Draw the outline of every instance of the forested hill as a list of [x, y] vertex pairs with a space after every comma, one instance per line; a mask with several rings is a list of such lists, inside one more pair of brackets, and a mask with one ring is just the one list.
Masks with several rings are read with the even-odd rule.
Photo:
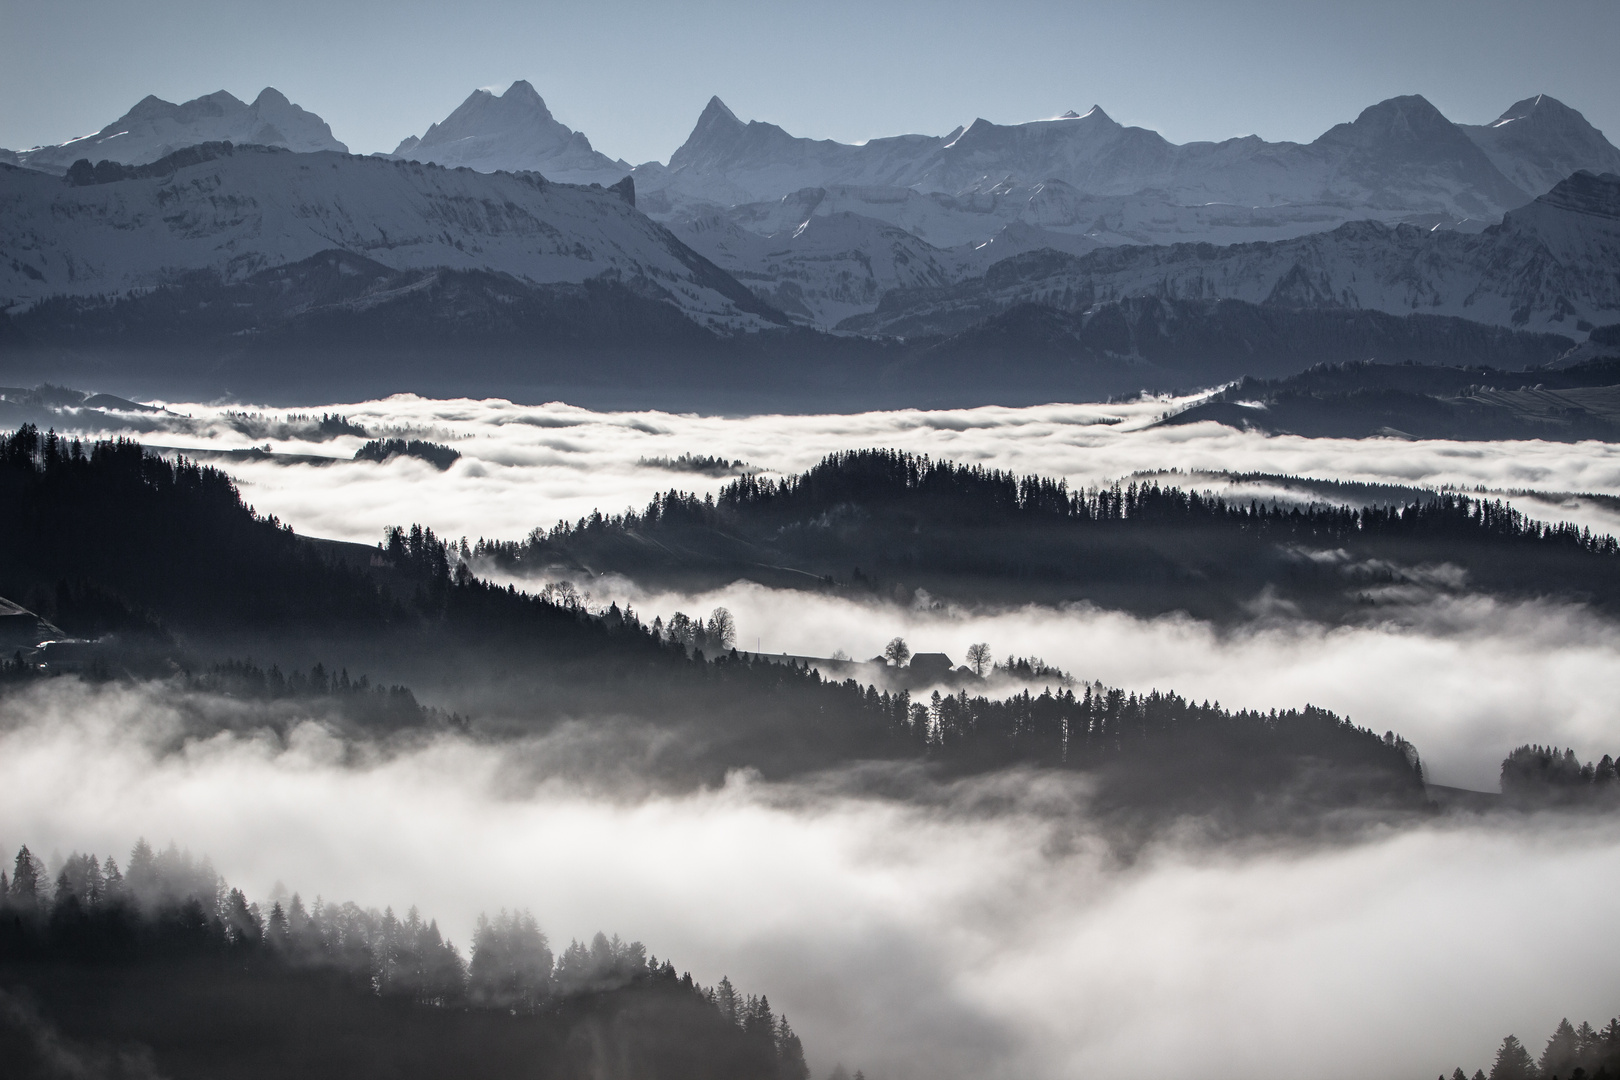
[[[1014, 766], [1094, 772], [1094, 806], [1128, 815], [1212, 814], [1248, 827], [1309, 826], [1313, 814], [1353, 805], [1421, 809], [1425, 800], [1409, 746], [1318, 710], [1241, 714], [1167, 693], [1128, 694], [1095, 685], [999, 700], [966, 694], [926, 701], [824, 679], [812, 670], [724, 653], [708, 658], [628, 609], [587, 610], [576, 595], [553, 589], [537, 596], [487, 584], [468, 569], [478, 561], [419, 527], [392, 530], [379, 547], [322, 549], [246, 508], [228, 477], [214, 470], [146, 455], [135, 443], [66, 444], [26, 428], [0, 444], [0, 595], [21, 599], [71, 634], [92, 637], [108, 632], [106, 673], [130, 672], [131, 641], [145, 641], [153, 672], [169, 677], [174, 665], [206, 672], [177, 689], [276, 703], [265, 715], [314, 711], [363, 736], [452, 721], [498, 739], [568, 728], [570, 752], [557, 758], [572, 777], [599, 776], [617, 783], [673, 785], [720, 782], [730, 768], [749, 767], [778, 779], [864, 762], [927, 763], [928, 775], [961, 776]], [[385, 695], [350, 681], [349, 672], [410, 686], [430, 708], [391, 690]], [[747, 485], [730, 490], [764, 502], [765, 486]]]
[[[1620, 606], [1620, 553], [1614, 540], [1568, 526], [1537, 523], [1502, 503], [1446, 494], [1403, 507], [1288, 507], [1236, 503], [1152, 482], [1073, 492], [1061, 481], [940, 462], [896, 451], [864, 450], [831, 455], [802, 474], [783, 479], [743, 476], [709, 499], [674, 491], [654, 498], [644, 510], [561, 523], [518, 542], [481, 541], [474, 553], [515, 571], [617, 572], [646, 582], [711, 585], [742, 578], [783, 586], [867, 590], [907, 597], [919, 587], [936, 596], [1020, 602], [1082, 601], [1150, 614], [1179, 610], [1220, 621], [1247, 618], [1263, 592], [1318, 618], [1343, 619], [1438, 588], [1464, 587], [1506, 596], [1558, 596]], [[1463, 572], [1440, 578], [1415, 568], [1443, 564]]]
[[124, 1077], [225, 1080], [289, 1077], [338, 1080], [532, 1077], [542, 1080], [590, 1080], [608, 1073], [626, 1080], [809, 1080], [801, 1043], [785, 1016], [776, 1016], [766, 996], [740, 995], [728, 980], [706, 989], [636, 943], [598, 934], [589, 944], [574, 942], [556, 954], [534, 918], [524, 911], [480, 919], [467, 957], [413, 907], [403, 914], [292, 896], [261, 907], [222, 880], [209, 864], [172, 849], [156, 853], [142, 841], [122, 870], [112, 858], [73, 854], [53, 879], [26, 846], [0, 880], [0, 1067], [7, 1078]]
[[[1164, 423], [1174, 425], [1213, 421], [1245, 429], [1319, 437], [1399, 436], [1469, 440], [1539, 439], [1570, 442], [1588, 439], [1614, 441], [1620, 437], [1620, 356], [1613, 355], [1561, 369], [1533, 368], [1512, 372], [1483, 366], [1451, 367], [1363, 362], [1320, 365], [1284, 379], [1244, 378], [1196, 405], [1166, 418]], [[1620, 326], [1594, 330], [1592, 342], [1608, 341], [1610, 353], [1620, 353]]]

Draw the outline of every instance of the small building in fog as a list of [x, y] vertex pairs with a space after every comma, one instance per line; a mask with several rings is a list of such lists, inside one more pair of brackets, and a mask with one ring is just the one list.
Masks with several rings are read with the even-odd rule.
[[924, 680], [931, 682], [949, 680], [953, 673], [954, 665], [948, 655], [943, 653], [915, 653], [910, 660], [910, 668], [913, 682]]

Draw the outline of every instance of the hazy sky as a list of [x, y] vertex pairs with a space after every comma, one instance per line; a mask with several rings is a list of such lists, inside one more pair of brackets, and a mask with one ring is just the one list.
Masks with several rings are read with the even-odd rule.
[[631, 0], [553, 3], [524, 0], [257, 0], [0, 0], [0, 146], [20, 148], [94, 132], [149, 92], [177, 102], [222, 88], [248, 100], [268, 84], [319, 114], [357, 153], [385, 150], [444, 116], [474, 88], [529, 78], [562, 121], [587, 134], [601, 151], [636, 162], [666, 157], [683, 140], [709, 96], [718, 93], [742, 118], [770, 120], [797, 134], [850, 141], [910, 131], [943, 133], [978, 116], [1014, 123], [1100, 104], [1118, 120], [1155, 128], [1177, 142], [1255, 133], [1267, 138], [1307, 140], [1388, 95], [1421, 92], [1455, 121], [1485, 122], [1525, 95], [1550, 92], [1620, 139], [1620, 68], [1611, 61], [1620, 33], [1620, 5], [1611, 0], [1355, 3], [1078, 2], [1074, 0], [1005, 0], [1001, 4], [866, 0], [794, 5], [707, 0], [674, 4]]

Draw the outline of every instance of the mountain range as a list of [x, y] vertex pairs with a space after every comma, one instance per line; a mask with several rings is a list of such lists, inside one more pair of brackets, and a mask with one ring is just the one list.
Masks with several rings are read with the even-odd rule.
[[353, 253], [393, 270], [438, 269], [493, 272], [535, 285], [578, 284], [590, 280], [615, 280], [668, 303], [693, 321], [730, 330], [759, 329], [775, 320], [766, 306], [633, 207], [630, 190], [555, 184], [534, 173], [481, 173], [328, 152], [302, 154], [271, 148], [213, 143], [177, 153], [154, 166], [110, 166], [70, 171], [65, 180], [28, 170], [9, 170], [0, 180], [0, 246], [11, 258], [0, 266], [0, 295], [24, 307], [49, 298], [121, 296], [170, 283], [178, 270], [231, 282], [333, 250]]
[[1079, 314], [1107, 302], [1143, 296], [1188, 300], [1235, 300], [1300, 309], [1360, 309], [1455, 316], [1492, 325], [1585, 335], [1595, 325], [1620, 318], [1620, 174], [1578, 172], [1529, 204], [1507, 213], [1501, 223], [1474, 234], [1363, 221], [1295, 239], [1218, 247], [1206, 244], [1108, 247], [1080, 256], [1045, 249], [1001, 260], [982, 275], [947, 285], [889, 291], [872, 313], [844, 320], [843, 329], [904, 336], [952, 332], [1020, 304], [1031, 303]]
[[[267, 87], [250, 106], [222, 92], [176, 106], [150, 97], [96, 135], [0, 160], [0, 364], [12, 379], [72, 362], [127, 372], [118, 354], [138, 349], [169, 373], [180, 360], [227, 390], [301, 356], [310, 380], [344, 369], [370, 390], [475, 369], [465, 357], [447, 369], [439, 357], [472, 349], [500, 355], [482, 388], [571, 384], [570, 365], [608, 384], [761, 386], [789, 395], [805, 381], [790, 368], [817, 365], [843, 395], [964, 402], [992, 391], [1010, 398], [1187, 387], [1245, 374], [1283, 377], [1318, 359], [1545, 364], [1620, 315], [1620, 153], [1575, 111], [1548, 97], [1525, 98], [1490, 125], [1454, 125], [1420, 97], [1390, 98], [1306, 145], [1246, 139], [1176, 145], [1093, 110], [1011, 127], [979, 120], [944, 137], [904, 136], [855, 145], [795, 138], [774, 125], [742, 121], [716, 98], [668, 164], [612, 161], [555, 118], [526, 81], [497, 94], [479, 89], [446, 118], [386, 155], [349, 156], [321, 120]], [[1020, 373], [1000, 382], [977, 369], [976, 357]]]
[[79, 159], [137, 165], [151, 163], [188, 146], [217, 141], [274, 146], [300, 152], [331, 151], [347, 153], [348, 147], [334, 138], [326, 121], [292, 103], [276, 89], [267, 87], [248, 105], [222, 89], [179, 105], [148, 95], [117, 120], [94, 133], [51, 146], [44, 146], [10, 154], [8, 163], [60, 174]]
[[[817, 218], [843, 216], [844, 250], [877, 253], [890, 248], [890, 229], [901, 228], [916, 240], [911, 263], [949, 265], [965, 278], [1006, 257], [1048, 248], [1078, 255], [1097, 247], [1197, 242], [1226, 244], [1295, 238], [1361, 220], [1476, 233], [1577, 170], [1620, 173], [1620, 152], [1574, 110], [1544, 95], [1518, 102], [1490, 125], [1454, 125], [1421, 96], [1385, 100], [1308, 144], [1266, 142], [1255, 137], [1176, 145], [1145, 129], [1120, 125], [1099, 109], [1011, 127], [981, 119], [944, 137], [905, 136], [855, 145], [795, 138], [774, 125], [741, 121], [716, 98], [668, 165], [642, 165], [634, 171], [643, 208], [717, 263], [764, 288], [789, 311], [814, 324], [834, 325], [849, 314], [851, 297], [885, 291], [882, 256], [857, 290], [808, 228]], [[736, 230], [765, 237], [764, 245], [738, 243]], [[797, 310], [783, 290], [803, 298]]]

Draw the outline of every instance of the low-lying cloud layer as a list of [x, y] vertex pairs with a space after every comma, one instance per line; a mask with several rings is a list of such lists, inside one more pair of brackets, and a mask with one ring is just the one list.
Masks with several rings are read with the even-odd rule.
[[989, 609], [925, 602], [908, 605], [770, 588], [746, 582], [698, 595], [648, 592], [622, 580], [597, 580], [594, 602], [629, 601], [645, 620], [679, 610], [698, 615], [724, 605], [736, 616], [739, 649], [824, 657], [840, 649], [859, 659], [876, 656], [891, 637], [901, 635], [915, 651], [943, 651], [961, 665], [970, 643], [988, 642], [996, 658], [1036, 655], [1079, 679], [1137, 691], [1173, 690], [1195, 700], [1214, 700], [1229, 708], [1282, 709], [1315, 703], [1377, 731], [1396, 730], [1418, 745], [1430, 782], [1495, 792], [1501, 761], [1514, 746], [1529, 742], [1572, 746], [1587, 761], [1620, 751], [1620, 627], [1575, 605], [1503, 602], [1466, 594], [1434, 597], [1401, 611], [1402, 620], [1336, 629], [1290, 618], [1263, 618], [1228, 632], [1187, 617], [1142, 618], [1083, 605]]
[[818, 1076], [840, 1059], [878, 1079], [1164, 1075], [1207, 1078], [1422, 1076], [1482, 1064], [1509, 1030], [1534, 1043], [1564, 1015], [1602, 1019], [1615, 1011], [1620, 942], [1611, 931], [1610, 893], [1620, 884], [1620, 839], [1605, 823], [1547, 816], [1505, 822], [1447, 820], [1325, 848], [1202, 848], [1168, 839], [1126, 866], [1038, 809], [1040, 777], [1004, 779], [1030, 793], [1022, 808], [989, 816], [769, 785], [738, 775], [722, 788], [678, 797], [606, 800], [553, 781], [534, 786], [501, 748], [448, 736], [390, 754], [345, 755], [335, 739], [311, 724], [288, 737], [225, 734], [175, 747], [182, 703], [165, 688], [91, 687], [63, 678], [0, 698], [0, 843], [64, 855], [75, 849], [125, 854], [138, 834], [211, 855], [219, 871], [263, 900], [275, 885], [374, 905], [419, 903], [464, 945], [477, 912], [505, 905], [531, 907], [555, 939], [605, 929], [641, 939], [707, 982], [727, 973], [744, 989], [767, 994], [805, 1036]]
[[[1265, 472], [1374, 483], [1620, 495], [1620, 447], [1608, 444], [1512, 443], [1314, 439], [1244, 433], [1210, 423], [1162, 428], [1148, 426], [1182, 400], [935, 411], [910, 410], [849, 415], [710, 417], [655, 412], [600, 413], [564, 405], [522, 406], [502, 400], [432, 400], [403, 395], [380, 401], [330, 406], [373, 435], [407, 435], [452, 444], [464, 456], [446, 471], [407, 457], [381, 465], [342, 460], [322, 466], [234, 460], [227, 467], [241, 478], [249, 501], [311, 535], [375, 543], [384, 527], [414, 518], [443, 535], [515, 539], [558, 520], [643, 507], [652, 493], [674, 487], [701, 492], [717, 490], [725, 479], [642, 466], [640, 460], [689, 454], [736, 459], [775, 473], [799, 472], [832, 451], [863, 448], [896, 448], [988, 467], [1060, 477], [1077, 487], [1105, 484], [1140, 471]], [[363, 440], [350, 434], [316, 443], [293, 436], [312, 427], [273, 422], [286, 414], [268, 414], [251, 423], [224, 406], [175, 404], [169, 408], [190, 417], [142, 436], [152, 443], [204, 449], [241, 449], [256, 445], [280, 453], [350, 458]], [[1555, 511], [1542, 504], [1539, 514], [1620, 525], [1620, 514], [1592, 504]]]
[[[1176, 401], [809, 416], [705, 417], [654, 412], [599, 413], [560, 404], [531, 407], [501, 401], [398, 398], [329, 407], [372, 435], [405, 435], [451, 443], [464, 455], [447, 470], [404, 456], [382, 464], [348, 461], [363, 438], [353, 434], [317, 439], [310, 417], [291, 423], [283, 412], [250, 417], [220, 406], [172, 405], [183, 418], [145, 436], [154, 443], [216, 449], [267, 446], [278, 453], [330, 455], [327, 466], [228, 460], [249, 502], [312, 535], [375, 543], [385, 526], [420, 521], [445, 536], [520, 538], [535, 526], [643, 504], [657, 490], [715, 491], [726, 479], [642, 465], [644, 459], [710, 455], [781, 473], [801, 471], [831, 451], [891, 446], [996, 468], [1065, 477], [1073, 487], [1103, 484], [1140, 472], [1263, 472], [1378, 484], [1596, 493], [1594, 500], [1514, 498], [1531, 515], [1620, 532], [1620, 468], [1620, 447], [1599, 443], [1480, 443], [1268, 437], [1209, 424], [1150, 428]], [[1082, 677], [1141, 690], [1158, 687], [1236, 707], [1283, 708], [1311, 701], [1379, 730], [1398, 729], [1416, 742], [1438, 781], [1494, 790], [1498, 762], [1513, 745], [1530, 740], [1571, 745], [1587, 759], [1620, 751], [1620, 631], [1572, 606], [1502, 604], [1457, 593], [1407, 609], [1398, 623], [1337, 630], [1271, 618], [1227, 634], [1186, 619], [1143, 620], [1081, 608], [995, 611], [852, 602], [741, 585], [705, 596], [646, 596], [626, 583], [582, 583], [599, 600], [630, 598], [648, 616], [727, 605], [739, 616], [739, 645], [795, 654], [872, 656], [894, 634], [962, 661], [968, 643], [988, 641], [998, 654], [1038, 655]], [[1245, 498], [1272, 490], [1251, 484], [1232, 491]], [[1193, 486], [1225, 486], [1195, 475]]]

